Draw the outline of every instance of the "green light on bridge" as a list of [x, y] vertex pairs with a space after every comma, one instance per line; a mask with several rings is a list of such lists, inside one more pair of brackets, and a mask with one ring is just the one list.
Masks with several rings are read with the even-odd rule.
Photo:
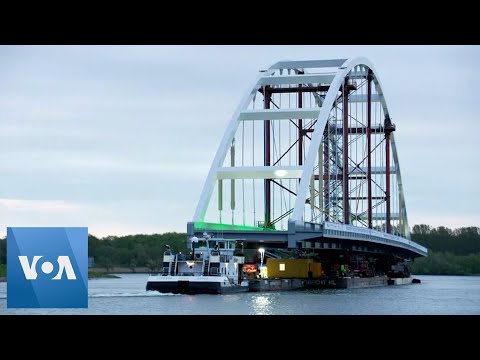
[[199, 222], [194, 222], [194, 228], [197, 230], [223, 231], [229, 230], [246, 231], [275, 231], [275, 229], [271, 228], [257, 227], [253, 226], [237, 225], [223, 224], [219, 223]]

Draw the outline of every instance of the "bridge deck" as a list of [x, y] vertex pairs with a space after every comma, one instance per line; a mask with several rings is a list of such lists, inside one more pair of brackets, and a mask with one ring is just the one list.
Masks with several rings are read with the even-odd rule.
[[192, 222], [188, 223], [187, 230], [189, 236], [202, 236], [203, 232], [211, 233], [215, 236], [233, 239], [241, 239], [247, 242], [259, 242], [287, 248], [296, 248], [300, 247], [308, 249], [343, 249], [348, 248], [353, 251], [372, 252], [380, 252], [384, 253], [393, 252], [401, 253], [403, 256], [411, 258], [428, 255], [428, 249], [410, 240], [397, 235], [389, 234], [380, 231], [348, 225], [327, 222], [323, 224], [305, 223], [297, 223], [290, 220], [288, 231], [278, 231], [259, 228], [203, 223], [199, 226]]

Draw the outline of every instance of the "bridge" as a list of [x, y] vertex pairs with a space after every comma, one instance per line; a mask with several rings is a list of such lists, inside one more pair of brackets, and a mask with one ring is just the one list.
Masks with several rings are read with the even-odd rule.
[[192, 220], [187, 225], [187, 235], [189, 239], [194, 236], [201, 237], [205, 232], [226, 238], [242, 239], [249, 248], [293, 249], [320, 254], [356, 254], [379, 258], [387, 256], [408, 259], [428, 255], [428, 249], [411, 241], [397, 147], [395, 142], [396, 124], [392, 121], [379, 77], [370, 61], [365, 58], [297, 61], [281, 61], [260, 72], [234, 112], [222, 138], [208, 174]]

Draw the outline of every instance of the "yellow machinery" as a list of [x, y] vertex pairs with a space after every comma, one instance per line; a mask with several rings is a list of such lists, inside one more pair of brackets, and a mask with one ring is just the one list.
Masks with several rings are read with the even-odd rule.
[[321, 275], [321, 263], [312, 261], [314, 259], [283, 259], [267, 258], [267, 270], [268, 278], [319, 278]]

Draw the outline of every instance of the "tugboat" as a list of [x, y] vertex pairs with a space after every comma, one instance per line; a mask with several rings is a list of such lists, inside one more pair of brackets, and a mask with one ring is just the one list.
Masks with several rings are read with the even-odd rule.
[[157, 291], [161, 293], [186, 294], [220, 294], [240, 292], [245, 292], [249, 290], [249, 281], [243, 276], [244, 254], [236, 250], [237, 240], [218, 238], [213, 238], [205, 232], [202, 240], [195, 237], [190, 238], [192, 252], [188, 254], [175, 254], [167, 244], [163, 259], [163, 273], [149, 275], [146, 287], [146, 291]]
[[387, 283], [389, 285], [394, 285], [409, 284], [413, 283], [409, 269], [405, 264], [399, 263], [400, 264], [391, 265], [391, 268], [387, 273], [388, 278]]

